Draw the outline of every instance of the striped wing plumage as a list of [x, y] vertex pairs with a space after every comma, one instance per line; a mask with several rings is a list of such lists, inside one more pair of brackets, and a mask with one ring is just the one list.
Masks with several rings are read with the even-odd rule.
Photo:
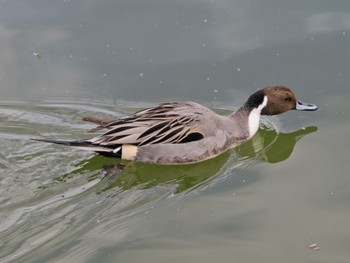
[[153, 108], [151, 108], [137, 112], [131, 116], [114, 121], [104, 127], [109, 130], [103, 134], [88, 140], [92, 144], [109, 147], [122, 144], [130, 144], [138, 146], [165, 143], [181, 143], [198, 140], [204, 137], [202, 133], [197, 128], [197, 124], [202, 115], [199, 111], [195, 112], [192, 109], [193, 103], [181, 103], [173, 102], [171, 103], [165, 103]]

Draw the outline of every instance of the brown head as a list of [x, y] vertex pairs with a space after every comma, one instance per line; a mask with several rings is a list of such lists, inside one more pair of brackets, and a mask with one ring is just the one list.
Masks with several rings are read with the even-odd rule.
[[293, 92], [288, 88], [284, 86], [268, 86], [260, 91], [267, 97], [267, 105], [262, 109], [261, 114], [264, 115], [275, 115], [283, 113], [290, 110], [314, 111], [317, 110], [317, 106], [313, 104], [309, 104], [301, 102], [302, 101], [297, 100]]

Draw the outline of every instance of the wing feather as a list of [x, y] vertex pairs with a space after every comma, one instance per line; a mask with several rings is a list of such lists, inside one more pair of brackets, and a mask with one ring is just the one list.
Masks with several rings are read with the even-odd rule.
[[[133, 115], [111, 122], [105, 126], [108, 130], [103, 134], [88, 140], [93, 144], [107, 146], [111, 146], [121, 144], [132, 144], [137, 146], [161, 143], [180, 143], [192, 133], [200, 134], [197, 128], [198, 120], [203, 117], [201, 113], [196, 113], [193, 109], [193, 104], [189, 103], [181, 103], [176, 102], [172, 103], [165, 103], [153, 108], [146, 109], [135, 113]], [[194, 136], [192, 140], [197, 140], [204, 137], [201, 135], [199, 136]]]

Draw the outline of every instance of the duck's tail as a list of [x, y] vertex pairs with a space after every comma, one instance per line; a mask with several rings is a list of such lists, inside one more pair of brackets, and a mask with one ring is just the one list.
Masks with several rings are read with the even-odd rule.
[[31, 140], [43, 142], [52, 143], [61, 145], [68, 146], [84, 150], [94, 151], [100, 154], [120, 158], [121, 154], [121, 145], [105, 146], [93, 144], [88, 140], [87, 139], [71, 140], [62, 140], [42, 139], [32, 138]]
[[92, 146], [92, 144], [86, 140], [61, 140], [43, 139], [31, 138], [31, 140], [44, 142], [57, 144], [74, 147], [87, 147]]

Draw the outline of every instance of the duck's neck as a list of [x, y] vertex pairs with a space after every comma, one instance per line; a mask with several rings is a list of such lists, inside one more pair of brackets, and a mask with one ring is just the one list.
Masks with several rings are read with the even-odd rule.
[[248, 101], [238, 110], [231, 115], [231, 119], [232, 118], [237, 121], [238, 126], [244, 125], [246, 130], [248, 130], [247, 138], [245, 139], [249, 139], [255, 135], [258, 130], [260, 121], [261, 112], [263, 108], [267, 105], [267, 96], [264, 96], [262, 103], [258, 105], [253, 105]]

